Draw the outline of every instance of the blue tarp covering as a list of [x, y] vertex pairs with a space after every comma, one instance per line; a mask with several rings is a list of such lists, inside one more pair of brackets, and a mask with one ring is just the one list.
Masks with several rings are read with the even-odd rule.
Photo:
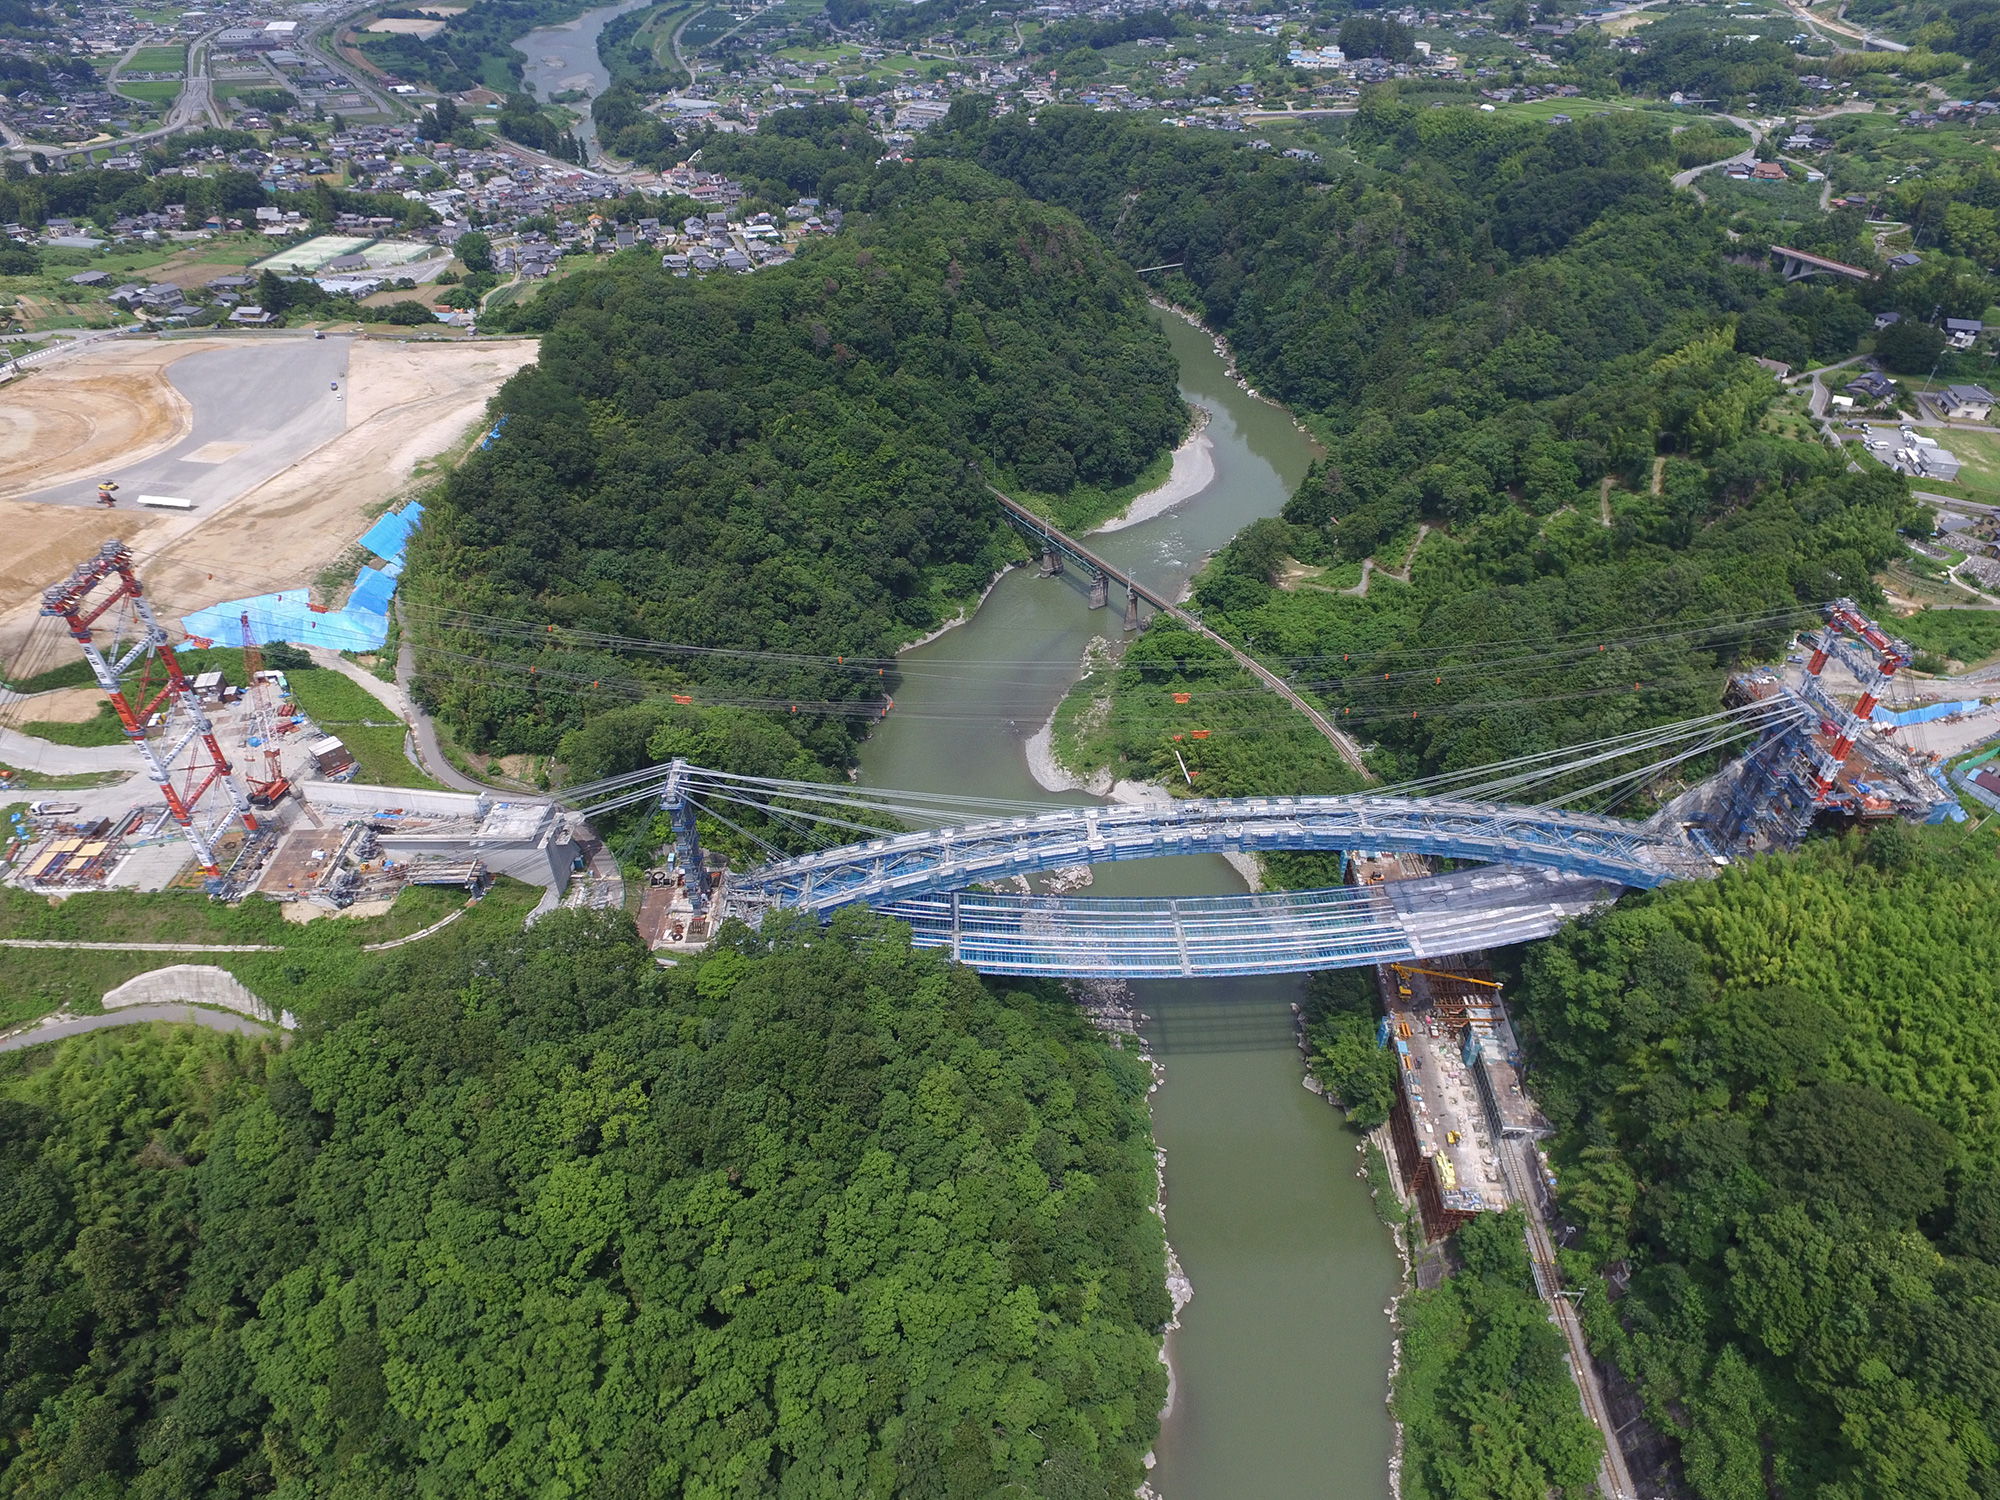
[[1901, 712], [1892, 712], [1878, 705], [1872, 715], [1872, 721], [1891, 724], [1899, 727], [1930, 722], [1947, 717], [1955, 713], [1970, 713], [1982, 706], [1979, 699], [1930, 704]]
[[423, 513], [422, 505], [412, 502], [401, 511], [381, 517], [360, 540], [363, 546], [385, 560], [384, 568], [362, 567], [347, 604], [340, 610], [320, 612], [309, 609], [309, 590], [289, 590], [216, 604], [183, 617], [182, 625], [188, 635], [228, 646], [242, 645], [241, 616], [247, 612], [258, 642], [285, 641], [343, 651], [371, 651], [385, 643], [388, 607], [403, 569], [403, 549]]
[[386, 614], [349, 608], [321, 613], [309, 609], [309, 591], [301, 588], [218, 604], [185, 616], [182, 623], [187, 635], [230, 646], [242, 645], [241, 616], [248, 612], [253, 632], [260, 643], [282, 640], [302, 645], [315, 645], [338, 651], [367, 651], [381, 648], [386, 638]]
[[423, 506], [413, 502], [400, 511], [382, 516], [359, 540], [362, 546], [386, 562], [400, 562], [409, 535], [423, 515]]
[[372, 614], [386, 615], [389, 602], [396, 588], [397, 578], [365, 566], [359, 573], [347, 604], [347, 610], [364, 610]]

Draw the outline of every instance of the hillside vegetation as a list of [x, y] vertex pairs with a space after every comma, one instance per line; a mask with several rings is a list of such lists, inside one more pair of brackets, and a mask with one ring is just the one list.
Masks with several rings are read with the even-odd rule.
[[1530, 951], [1515, 995], [1537, 1046], [1536, 1095], [1557, 1125], [1560, 1209], [1581, 1228], [1577, 1270], [1610, 1265], [1630, 1275], [1628, 1296], [1607, 1304], [1602, 1280], [1588, 1277], [1587, 1325], [1595, 1345], [1640, 1383], [1652, 1422], [1679, 1437], [1687, 1478], [1702, 1500], [1757, 1500], [1770, 1493], [1876, 1500], [1989, 1495], [2000, 1482], [2000, 1251], [2000, 1017], [1991, 977], [2000, 955], [2000, 870], [1988, 836], [1890, 827], [1730, 870], [1717, 880], [1635, 899]]
[[[563, 281], [510, 315], [513, 326], [542, 334], [540, 361], [502, 388], [503, 434], [452, 476], [414, 546], [407, 592], [415, 602], [421, 691], [473, 747], [501, 752], [552, 752], [589, 714], [650, 690], [699, 688], [696, 706], [734, 699], [801, 704], [796, 737], [812, 760], [844, 767], [864, 719], [893, 687], [874, 661], [842, 668], [832, 657], [882, 658], [959, 609], [1019, 547], [1001, 527], [988, 482], [1049, 492], [1126, 483], [1179, 438], [1186, 421], [1170, 352], [1134, 280], [1074, 218], [964, 165], [940, 164], [882, 175], [873, 213], [789, 264], [748, 277], [676, 279], [640, 250]], [[567, 645], [565, 627], [801, 660], [768, 662], [737, 654], [633, 659]], [[554, 635], [508, 644], [443, 628], [431, 612], [440, 606], [551, 624]], [[649, 731], [636, 726], [619, 755], [640, 755]]]
[[[1778, 337], [1827, 356], [1846, 353], [1871, 316], [1848, 288], [1792, 287], [1733, 257], [1719, 223], [1666, 184], [1687, 148], [1662, 125], [1639, 115], [1602, 115], [1556, 129], [1455, 108], [1416, 110], [1382, 89], [1365, 100], [1338, 162], [1320, 166], [1239, 150], [1225, 139], [1077, 111], [1045, 110], [1034, 125], [961, 117], [926, 148], [967, 158], [1079, 213], [1137, 263], [1183, 263], [1167, 290], [1229, 338], [1251, 382], [1308, 414], [1328, 449], [1279, 518], [1254, 524], [1214, 561], [1195, 593], [1207, 623], [1283, 667], [1366, 740], [1388, 778], [1495, 761], [1712, 710], [1728, 663], [1778, 649], [1804, 605], [1841, 594], [1872, 597], [1871, 572], [1901, 549], [1896, 527], [1916, 519], [1899, 478], [1846, 474], [1844, 457], [1787, 435], [1772, 415], [1777, 383], [1748, 356]], [[1077, 767], [1116, 762], [1179, 782], [1176, 749], [1208, 792], [1336, 789], [1346, 776], [1327, 749], [1219, 653], [1169, 629], [1066, 707], [1063, 748]], [[1167, 737], [1199, 726], [1206, 740]]]
[[0, 1059], [0, 1352], [0, 1483], [22, 1498], [532, 1494], [705, 1497], [729, 1494], [1130, 1496], [1166, 1385], [1157, 1335], [1169, 1312], [1142, 1062], [1105, 1044], [1056, 993], [991, 988], [868, 919], [730, 938], [704, 961], [660, 971], [623, 918], [557, 912], [527, 931], [399, 949], [317, 1010], [293, 1048], [177, 1027], [101, 1033]]

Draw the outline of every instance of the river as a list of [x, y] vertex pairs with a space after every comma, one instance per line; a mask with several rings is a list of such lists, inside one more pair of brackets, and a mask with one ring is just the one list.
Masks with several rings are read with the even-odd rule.
[[[1399, 1282], [1394, 1248], [1357, 1176], [1355, 1141], [1324, 1102], [1303, 1089], [1290, 1012], [1301, 982], [1277, 978], [1134, 985], [1149, 1041], [1167, 1073], [1153, 1105], [1155, 1138], [1166, 1153], [1167, 1232], [1195, 1292], [1167, 1346], [1176, 1386], [1151, 1481], [1164, 1500], [1376, 1500], [1387, 1495], [1392, 1432], [1384, 1405], [1391, 1333], [1384, 1311]], [[894, 713], [863, 746], [861, 780], [873, 785], [1075, 804], [1090, 798], [1042, 791], [1028, 769], [1025, 746], [1075, 679], [1092, 635], [1118, 636], [1122, 600], [1093, 613], [1076, 581], [1010, 571], [969, 622], [907, 655]], [[1175, 316], [1159, 315], [1180, 362], [1182, 394], [1208, 412], [1216, 475], [1206, 490], [1161, 517], [1092, 539], [1094, 550], [1172, 596], [1205, 558], [1253, 520], [1277, 513], [1311, 461], [1309, 441], [1282, 409], [1252, 397], [1229, 377], [1208, 336]], [[1241, 892], [1244, 883], [1221, 858], [1179, 858], [1100, 866], [1089, 894], [1111, 896]]]
[[[523, 80], [539, 101], [547, 102], [565, 91], [581, 90], [594, 98], [609, 85], [609, 73], [598, 56], [597, 43], [604, 26], [616, 17], [650, 4], [653, 0], [621, 0], [617, 4], [588, 11], [572, 22], [531, 31], [511, 44], [524, 56]], [[584, 116], [573, 129], [589, 156], [596, 157], [596, 139], [587, 101], [564, 105]]]

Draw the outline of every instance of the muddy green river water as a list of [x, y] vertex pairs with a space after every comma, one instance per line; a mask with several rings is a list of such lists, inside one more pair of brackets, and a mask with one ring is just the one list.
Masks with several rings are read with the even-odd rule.
[[[1165, 1083], [1153, 1096], [1154, 1134], [1166, 1153], [1167, 1231], [1194, 1292], [1167, 1344], [1174, 1387], [1151, 1481], [1164, 1500], [1376, 1500], [1387, 1495], [1392, 1432], [1384, 1404], [1392, 1332], [1384, 1312], [1398, 1282], [1395, 1251], [1358, 1178], [1355, 1140], [1325, 1103], [1303, 1088], [1290, 1011], [1298, 980], [1255, 978], [1133, 986]], [[864, 783], [978, 796], [1084, 802], [1084, 792], [1044, 792], [1030, 771], [1025, 747], [1074, 680], [1092, 635], [1118, 637], [1121, 601], [1094, 613], [1079, 582], [1018, 569], [1006, 574], [970, 621], [907, 655], [893, 716], [878, 727], [862, 753]], [[1277, 512], [1305, 472], [1312, 449], [1287, 412], [1242, 390], [1205, 333], [1177, 318], [1159, 315], [1179, 358], [1183, 395], [1207, 413], [1215, 477], [1199, 494], [1148, 522], [1094, 537], [1089, 544], [1142, 581], [1173, 595], [1206, 557], [1251, 521]], [[1240, 892], [1242, 880], [1220, 858], [1177, 858], [1099, 867], [1087, 895], [1115, 896]]]

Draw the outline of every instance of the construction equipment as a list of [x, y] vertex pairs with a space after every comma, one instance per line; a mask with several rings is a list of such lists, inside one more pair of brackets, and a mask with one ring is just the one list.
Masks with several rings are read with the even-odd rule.
[[250, 617], [247, 611], [240, 616], [243, 657], [252, 715], [251, 747], [261, 749], [265, 772], [261, 778], [253, 772], [248, 774], [249, 800], [254, 807], [268, 808], [280, 801], [291, 788], [282, 771], [280, 752], [275, 742], [275, 717], [271, 710], [263, 675], [262, 656], [253, 634]]
[[1388, 967], [1399, 974], [1417, 974], [1486, 987], [1497, 991], [1503, 987], [1499, 982], [1477, 978], [1467, 974], [1426, 968], [1391, 962]]

